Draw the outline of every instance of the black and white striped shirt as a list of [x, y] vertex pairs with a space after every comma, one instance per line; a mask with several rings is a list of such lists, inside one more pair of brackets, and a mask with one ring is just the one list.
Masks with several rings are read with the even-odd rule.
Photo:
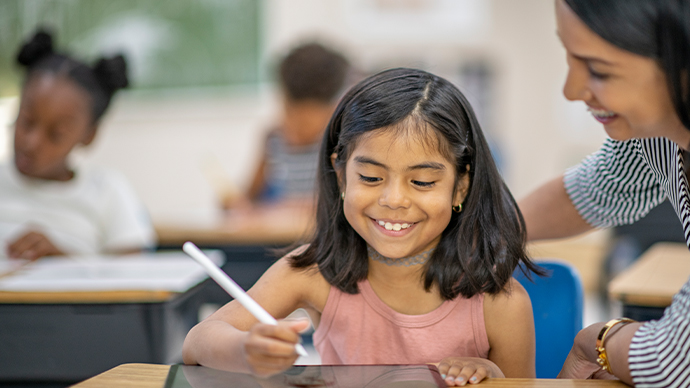
[[[665, 138], [635, 139], [623, 142], [608, 139], [597, 153], [592, 154], [579, 165], [568, 170], [564, 179], [566, 190], [577, 209], [586, 221], [597, 227], [608, 227], [635, 222], [668, 197], [682, 223], [686, 242], [690, 248], [690, 198], [687, 179], [683, 167], [683, 152], [676, 144]], [[628, 360], [632, 377], [636, 387], [690, 387], [690, 282], [689, 278], [659, 321], [646, 322], [635, 334], [629, 349]]]

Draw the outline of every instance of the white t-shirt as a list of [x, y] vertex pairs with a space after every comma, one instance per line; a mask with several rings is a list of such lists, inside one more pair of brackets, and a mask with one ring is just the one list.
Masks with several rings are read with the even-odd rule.
[[21, 175], [12, 162], [0, 166], [0, 256], [6, 256], [7, 245], [31, 230], [43, 233], [59, 249], [67, 254], [96, 254], [125, 250], [149, 248], [154, 246], [156, 238], [148, 213], [122, 174], [110, 170], [96, 169], [85, 169], [76, 171], [73, 179], [65, 182], [36, 179]]

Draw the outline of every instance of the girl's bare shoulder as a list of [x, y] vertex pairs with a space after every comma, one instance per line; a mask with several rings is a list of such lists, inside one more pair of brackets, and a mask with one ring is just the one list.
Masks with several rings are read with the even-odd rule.
[[532, 310], [530, 297], [525, 289], [516, 279], [511, 277], [504, 287], [502, 291], [496, 294], [486, 294], [484, 301], [484, 312], [486, 317], [501, 316], [520, 315], [527, 311], [531, 314]]
[[311, 307], [320, 312], [324, 306], [330, 290], [330, 285], [320, 272], [317, 265], [315, 264], [305, 268], [296, 268], [292, 266], [292, 257], [303, 253], [309, 245], [303, 245], [292, 251], [280, 259], [266, 272], [265, 277], [269, 280], [276, 278], [280, 278], [281, 286], [298, 294], [300, 298], [306, 305], [301, 307]]

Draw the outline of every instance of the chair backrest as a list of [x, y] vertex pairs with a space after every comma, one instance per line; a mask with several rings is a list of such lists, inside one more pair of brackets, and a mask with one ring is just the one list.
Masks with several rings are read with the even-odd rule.
[[536, 342], [536, 374], [538, 378], [555, 378], [560, 371], [567, 356], [574, 342], [575, 335], [582, 329], [583, 321], [583, 295], [581, 279], [575, 268], [566, 262], [554, 260], [537, 260], [537, 264], [546, 270], [548, 276], [540, 277], [532, 274], [532, 280], [527, 279], [518, 267], [514, 273], [514, 277], [521, 283], [528, 293], [531, 299], [535, 324]]

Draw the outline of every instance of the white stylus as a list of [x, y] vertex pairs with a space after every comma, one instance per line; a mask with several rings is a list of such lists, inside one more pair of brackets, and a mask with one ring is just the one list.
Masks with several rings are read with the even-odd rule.
[[[191, 242], [184, 242], [182, 250], [198, 262], [205, 270], [209, 276], [262, 323], [266, 324], [277, 325], [277, 321], [242, 289], [239, 285], [206, 256], [196, 245]], [[302, 356], [308, 356], [304, 347], [300, 344], [296, 344], [296, 352]]]

